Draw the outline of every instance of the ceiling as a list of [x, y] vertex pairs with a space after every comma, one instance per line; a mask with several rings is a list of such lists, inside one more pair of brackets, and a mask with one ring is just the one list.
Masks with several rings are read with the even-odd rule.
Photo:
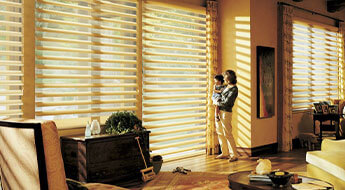
[[327, 11], [333, 13], [339, 11], [340, 11], [345, 8], [345, 0], [326, 0], [327, 2]]

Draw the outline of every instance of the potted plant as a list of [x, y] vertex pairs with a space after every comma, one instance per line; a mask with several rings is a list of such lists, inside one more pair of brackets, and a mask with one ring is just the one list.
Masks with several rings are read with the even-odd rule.
[[134, 113], [125, 111], [120, 111], [122, 112], [116, 112], [111, 114], [106, 121], [102, 133], [111, 134], [117, 134], [115, 135], [130, 133], [137, 133], [142, 132], [147, 130], [142, 126], [142, 122]]

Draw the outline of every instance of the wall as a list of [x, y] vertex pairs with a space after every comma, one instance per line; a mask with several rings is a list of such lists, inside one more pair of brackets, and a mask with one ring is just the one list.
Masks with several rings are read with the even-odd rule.
[[[239, 97], [243, 96], [242, 100], [238, 99], [235, 109], [233, 122], [235, 130], [235, 136], [237, 136], [237, 145], [243, 147], [256, 147], [271, 144], [277, 142], [277, 115], [271, 118], [257, 119], [256, 90], [256, 86], [257, 82], [256, 77], [256, 46], [266, 46], [275, 48], [275, 57], [277, 61], [277, 28], [277, 0], [246, 0], [242, 1], [230, 0], [218, 0], [219, 4], [220, 44], [219, 62], [221, 71], [231, 68], [237, 72], [239, 79], [239, 88], [240, 92]], [[291, 0], [282, 0], [279, 2], [284, 2], [290, 4], [343, 20], [345, 20], [345, 10], [335, 13], [328, 13], [326, 9], [326, 0], [306, 0], [298, 3]], [[312, 132], [312, 119], [309, 113], [301, 112], [293, 114], [293, 138], [296, 138], [300, 132]], [[249, 30], [250, 36], [246, 39], [242, 37], [239, 38], [239, 32], [244, 32], [244, 30], [239, 30], [238, 24], [235, 18], [240, 16], [250, 18], [250, 25]], [[334, 24], [333, 20], [296, 9], [295, 13], [298, 17], [302, 17], [311, 20], [320, 22], [324, 24]], [[249, 45], [243, 46], [239, 46], [239, 40], [250, 40]], [[280, 72], [275, 64], [276, 72], [276, 80], [275, 89], [277, 89], [277, 76]], [[275, 101], [276, 102], [275, 113], [277, 113], [277, 91]], [[251, 50], [245, 53], [243, 48]]]
[[252, 75], [250, 41], [251, 34], [250, 33], [250, 0], [219, 0], [219, 25], [220, 29], [219, 38], [219, 53], [220, 71], [224, 71], [228, 69], [232, 69], [237, 73], [238, 79], [239, 94], [233, 112], [233, 117], [232, 121], [234, 138], [236, 139], [237, 146], [244, 147], [252, 147], [251, 143], [252, 133], [251, 129], [252, 111], [251, 106], [252, 108]]

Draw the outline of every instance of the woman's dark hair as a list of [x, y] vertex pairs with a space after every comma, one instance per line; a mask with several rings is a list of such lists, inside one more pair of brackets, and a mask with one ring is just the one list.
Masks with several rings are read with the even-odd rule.
[[223, 75], [216, 75], [214, 78], [219, 81], [220, 81], [222, 85], [224, 83], [224, 79]]
[[236, 73], [232, 70], [227, 70], [226, 69], [225, 74], [227, 78], [231, 84], [236, 84], [237, 82], [237, 78]]

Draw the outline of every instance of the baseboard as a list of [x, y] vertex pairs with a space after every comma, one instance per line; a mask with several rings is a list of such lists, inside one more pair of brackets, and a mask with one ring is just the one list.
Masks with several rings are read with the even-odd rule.
[[277, 153], [278, 151], [278, 144], [276, 143], [272, 143], [274, 144], [270, 144], [257, 147], [249, 148], [238, 147], [237, 149], [240, 155], [243, 156], [248, 156], [252, 157], [261, 155], [262, 154], [273, 153]]

